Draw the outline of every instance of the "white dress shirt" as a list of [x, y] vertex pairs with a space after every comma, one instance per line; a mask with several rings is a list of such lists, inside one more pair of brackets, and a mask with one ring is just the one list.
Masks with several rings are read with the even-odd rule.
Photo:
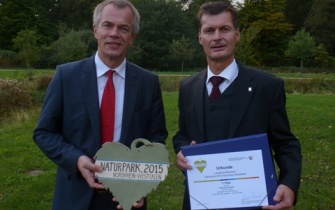
[[[115, 113], [114, 134], [114, 142], [119, 142], [120, 140], [122, 125], [123, 108], [124, 102], [125, 82], [126, 60], [125, 58], [124, 60], [121, 64], [121, 65], [114, 69], [113, 70], [115, 71], [113, 75], [113, 82], [115, 90]], [[106, 83], [108, 78], [106, 72], [111, 69], [110, 68], [104, 64], [101, 60], [98, 55], [98, 53], [96, 53], [95, 58], [95, 62], [97, 74], [97, 80], [99, 100], [99, 106], [100, 108], [101, 104], [102, 97]]]
[[207, 68], [207, 74], [206, 85], [208, 93], [209, 96], [211, 92], [213, 87], [212, 83], [208, 80], [213, 76], [219, 76], [225, 78], [225, 79], [219, 86], [220, 91], [221, 93], [225, 91], [229, 86], [236, 78], [238, 75], [238, 66], [235, 60], [235, 58], [232, 63], [218, 75], [213, 74], [213, 72], [209, 69], [209, 65]]

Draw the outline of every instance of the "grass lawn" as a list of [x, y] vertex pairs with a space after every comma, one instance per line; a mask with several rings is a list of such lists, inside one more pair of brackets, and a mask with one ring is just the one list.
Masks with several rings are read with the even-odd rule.
[[[295, 210], [335, 210], [335, 170], [334, 166], [335, 148], [334, 136], [335, 132], [335, 112], [334, 107], [335, 95], [288, 94], [287, 99], [287, 108], [290, 119], [292, 130], [301, 141], [303, 156], [303, 171], [298, 201]], [[55, 174], [55, 165], [45, 157], [32, 140], [32, 133], [40, 111], [36, 109], [28, 112], [15, 113], [11, 118], [0, 124], [0, 157], [2, 161], [0, 172], [0, 210], [25, 210], [29, 209], [40, 210], [50, 209], [52, 199]], [[183, 175], [174, 167], [175, 156], [172, 150], [171, 138], [177, 130], [178, 111], [177, 106], [177, 92], [164, 92], [163, 95], [167, 124], [169, 135], [166, 141], [170, 156], [171, 165], [169, 169], [169, 174], [165, 182], [160, 185], [157, 190], [148, 195], [149, 210], [176, 210], [181, 208], [183, 193]]]

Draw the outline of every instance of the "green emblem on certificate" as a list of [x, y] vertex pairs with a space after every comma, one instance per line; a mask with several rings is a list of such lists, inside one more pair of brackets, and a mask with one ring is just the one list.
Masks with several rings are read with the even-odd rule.
[[165, 179], [168, 173], [168, 168], [169, 164], [168, 155], [165, 145], [158, 143], [152, 143], [145, 139], [135, 139], [131, 145], [131, 149], [121, 143], [111, 142], [105, 143], [96, 155], [96, 161], [95, 163], [103, 168], [103, 173], [96, 173], [98, 180], [103, 184], [106, 189], [110, 190], [125, 210], [130, 210], [133, 204], [157, 188], [160, 183]]
[[206, 168], [207, 164], [208, 163], [204, 160], [197, 160], [194, 162], [194, 166], [202, 173], [205, 168]]

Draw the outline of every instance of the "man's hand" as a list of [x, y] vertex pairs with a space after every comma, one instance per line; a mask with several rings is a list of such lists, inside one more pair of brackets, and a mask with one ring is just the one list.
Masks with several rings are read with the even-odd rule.
[[275, 202], [279, 202], [278, 203], [274, 205], [265, 206], [261, 209], [272, 210], [292, 210], [294, 206], [293, 206], [295, 198], [295, 194], [294, 193], [290, 188], [286, 186], [281, 184], [282, 185], [279, 185], [276, 191], [276, 193], [273, 199]]
[[[185, 170], [189, 170], [192, 169], [192, 165], [191, 167], [188, 163], [187, 165], [187, 160], [184, 155], [183, 155], [181, 151], [177, 154], [176, 163], [177, 168], [178, 168], [183, 171]], [[193, 140], [190, 145], [192, 145], [196, 144], [195, 140], [194, 142]]]
[[[135, 203], [133, 205], [134, 208], [141, 208], [144, 204], [144, 198], [143, 198], [139, 201], [138, 201]], [[123, 209], [121, 205], [119, 205], [118, 204], [117, 209], [122, 210]], [[116, 202], [117, 202], [116, 198], [114, 196], [113, 201]]]
[[104, 186], [101, 184], [96, 182], [95, 179], [95, 172], [102, 172], [102, 168], [99, 166], [94, 164], [92, 159], [84, 155], [82, 156], [80, 156], [77, 163], [77, 167], [83, 177], [91, 188], [100, 189], [104, 189]]

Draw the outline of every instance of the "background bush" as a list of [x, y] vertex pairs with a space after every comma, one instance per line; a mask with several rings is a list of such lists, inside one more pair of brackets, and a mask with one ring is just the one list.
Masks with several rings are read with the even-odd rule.
[[286, 78], [285, 81], [285, 89], [287, 93], [296, 93], [307, 94], [305, 93], [314, 94], [330, 94], [335, 93], [335, 80], [331, 79], [321, 78], [303, 78], [305, 79], [297, 78]]
[[[6, 80], [0, 79], [0, 121], [6, 116], [14, 110], [22, 109], [26, 109], [34, 105], [39, 106], [42, 104], [44, 99], [46, 90], [53, 76], [53, 71], [45, 71], [44, 73], [37, 71], [31, 70], [22, 75], [17, 71], [10, 72], [10, 74], [6, 74]], [[287, 93], [312, 94], [335, 94], [335, 78], [330, 74], [319, 74], [318, 76], [301, 74], [299, 74], [297, 78], [294, 74], [283, 74], [278, 76], [283, 78], [285, 82], [285, 89]], [[161, 88], [163, 92], [173, 92], [178, 91], [181, 81], [196, 72], [194, 72], [187, 75], [169, 74], [159, 74]], [[304, 79], [300, 77], [304, 75]], [[16, 79], [10, 79], [12, 78], [18, 78]]]
[[31, 107], [32, 103], [31, 96], [30, 98], [29, 91], [29, 87], [26, 86], [26, 84], [18, 82], [17, 80], [6, 80], [0, 79], [0, 105], [1, 103], [0, 110], [0, 120], [1, 120], [6, 117], [9, 113], [15, 110], [24, 110], [30, 107]]

